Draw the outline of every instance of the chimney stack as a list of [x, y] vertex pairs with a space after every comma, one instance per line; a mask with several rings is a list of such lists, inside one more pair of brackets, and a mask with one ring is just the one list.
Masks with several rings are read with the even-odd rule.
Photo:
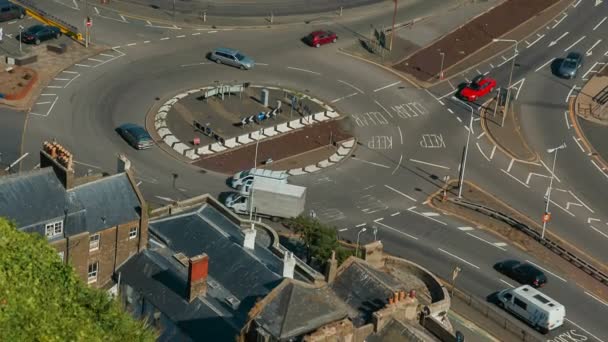
[[287, 252], [284, 254], [283, 265], [283, 277], [294, 279], [294, 273], [296, 262], [295, 257], [294, 257], [292, 252]]
[[203, 254], [190, 258], [189, 261], [187, 296], [188, 302], [192, 302], [196, 298], [199, 296], [205, 296], [207, 288], [207, 282], [209, 259], [207, 255], [204, 252]]
[[44, 141], [42, 150], [40, 152], [40, 168], [53, 167], [53, 169], [58, 178], [66, 189], [70, 189], [74, 186], [75, 176], [75, 172], [73, 166], [73, 155], [61, 145], [54, 141], [50, 142]]
[[253, 228], [247, 229], [244, 232], [245, 235], [244, 240], [244, 247], [247, 249], [254, 250], [256, 234], [256, 230], [252, 227]]

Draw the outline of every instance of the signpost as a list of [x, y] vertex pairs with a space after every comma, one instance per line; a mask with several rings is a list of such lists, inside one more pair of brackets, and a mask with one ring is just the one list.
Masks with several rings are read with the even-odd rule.
[[90, 40], [90, 33], [92, 25], [92, 20], [88, 15], [85, 20], [85, 47], [87, 47], [88, 48]]

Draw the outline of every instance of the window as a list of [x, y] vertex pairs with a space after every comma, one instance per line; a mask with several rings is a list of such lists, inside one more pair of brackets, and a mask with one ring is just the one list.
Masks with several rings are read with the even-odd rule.
[[98, 269], [98, 262], [94, 262], [96, 263], [89, 264], [88, 267], [88, 282], [89, 284], [97, 281]]
[[131, 227], [129, 231], [129, 239], [132, 239], [137, 237], [138, 229], [137, 227]]
[[64, 260], [64, 253], [65, 252], [62, 251], [58, 252], [58, 255], [61, 261], [63, 262]]
[[89, 239], [89, 247], [90, 251], [93, 251], [99, 249], [100, 238], [100, 234], [93, 234], [95, 235], [91, 235]]
[[48, 239], [62, 234], [63, 232], [63, 221], [56, 221], [58, 222], [47, 223], [45, 226], [45, 233]]
[[514, 304], [520, 307], [524, 310], [526, 310], [527, 306], [527, 304], [518, 298], [516, 296], [514, 299]]

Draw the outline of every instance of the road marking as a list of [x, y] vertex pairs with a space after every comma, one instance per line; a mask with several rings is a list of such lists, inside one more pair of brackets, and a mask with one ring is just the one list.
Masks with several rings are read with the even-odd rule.
[[93, 6], [93, 8], [97, 15], [101, 14], [100, 13], [100, 11], [96, 8], [98, 7]]
[[184, 38], [187, 36], [183, 35], [178, 35], [180, 36], [176, 36], [176, 38]]
[[575, 85], [574, 84], [568, 93], [565, 101], [567, 103], [570, 97], [575, 96], [577, 95], [572, 95], [573, 91], [576, 90], [577, 86]]
[[591, 160], [591, 161], [596, 168], [605, 176], [608, 178], [608, 176], [603, 170], [595, 161], [596, 160]]
[[513, 56], [507, 59], [503, 56], [501, 56], [504, 60], [504, 61], [498, 64], [497, 67], [500, 67], [511, 60], [518, 56], [518, 53], [515, 53]]
[[476, 142], [476, 147], [477, 145], [478, 149], [482, 155], [486, 160], [491, 161], [489, 157], [488, 158], [482, 150], [478, 142]]
[[62, 88], [64, 87], [60, 86], [48, 85], [50, 86], [46, 86], [46, 88]]
[[392, 176], [400, 167], [402, 162], [403, 156], [401, 153], [399, 161], [397, 165], [393, 170], [391, 174]]
[[589, 227], [596, 231], [598, 233], [607, 238], [608, 238], [608, 235], [605, 233], [601, 231], [595, 227], [591, 225], [589, 225]]
[[170, 39], [170, 37], [162, 37], [164, 38], [160, 38], [161, 41]]
[[144, 181], [140, 181], [135, 184], [139, 187], [142, 183]]
[[74, 64], [74, 65], [82, 67], [92, 67], [89, 65], [79, 64], [78, 63]]
[[373, 92], [377, 92], [388, 88], [399, 84], [401, 83], [401, 81], [397, 81], [397, 82], [392, 83], [388, 85], [378, 88], [374, 90], [373, 91]]
[[555, 40], [551, 42], [550, 43], [548, 46], [551, 47], [555, 45], [563, 38], [569, 34], [569, 32], [566, 32], [563, 34]]
[[387, 188], [409, 199], [413, 201], [413, 202], [417, 202], [417, 200], [410, 196], [388, 185], [383, 185]]
[[358, 95], [360, 93], [354, 93], [347, 95], [333, 100], [329, 102], [331, 103], [335, 103], [340, 101], [351, 97], [354, 96]]
[[125, 46], [134, 46], [138, 43], [130, 43]]
[[391, 216], [393, 217], [399, 215], [400, 213], [401, 212], [396, 212], [390, 215]]
[[507, 172], [511, 172], [509, 171], [511, 170], [515, 160], [516, 159], [512, 158], [507, 169]]
[[554, 59], [551, 59], [545, 63], [535, 70], [535, 72], [537, 72], [546, 66], [551, 63], [555, 60], [556, 60], [556, 58], [552, 58]]
[[413, 210], [414, 208], [415, 210], [416, 206], [414, 206], [407, 209], [407, 210], [411, 212], [421, 216], [439, 223], [445, 226], [448, 224], [444, 222], [433, 218], [428, 216], [424, 215], [423, 214]]
[[376, 223], [386, 228], [394, 231], [398, 233], [406, 236], [412, 239], [417, 240], [419, 239], [416, 237], [401, 231], [395, 228], [389, 226], [385, 224], [380, 222], [374, 221]]
[[36, 103], [36, 105], [40, 105], [52, 103], [51, 101], [46, 101], [44, 102], [40, 102]]
[[590, 221], [599, 221], [597, 222], [601, 221], [601, 220], [593, 218], [588, 218], [587, 221], [588, 224], [592, 222]]
[[400, 126], [398, 126], [398, 128], [400, 139], [400, 143], [403, 144], [403, 137], [402, 132]]
[[588, 71], [584, 73], [582, 77], [583, 80], [586, 80], [589, 73], [597, 73], [597, 71], [593, 69], [601, 62], [596, 62], [587, 70]]
[[63, 81], [68, 81], [71, 79], [59, 78], [55, 77], [54, 80]]
[[514, 288], [514, 286], [504, 280], [499, 278], [499, 282], [500, 281], [508, 286], [512, 288]]
[[567, 52], [569, 50], [579, 43], [581, 41], [587, 37], [585, 36], [583, 36], [571, 45], [565, 49], [563, 50]]
[[605, 342], [599, 338], [583, 328], [579, 325], [567, 318], [564, 319], [574, 325], [580, 329], [584, 332], [588, 334], [600, 342]]
[[567, 16], [567, 14], [562, 12], [563, 16], [559, 21], [557, 20], [553, 20], [557, 23], [555, 25], [551, 27], [553, 29], [559, 25]]
[[196, 32], [194, 33], [190, 34], [194, 36], [201, 35], [201, 32]]
[[569, 129], [572, 127], [569, 123], [568, 116], [569, 112], [567, 111], [565, 111], [564, 114], [566, 125], [568, 130]]
[[462, 119], [461, 118], [457, 116], [456, 119], [461, 123], [462, 123]]
[[593, 29], [594, 31], [603, 23], [608, 19], [608, 17], [604, 17]]
[[503, 242], [495, 242], [494, 245], [502, 247], [507, 246], [507, 243]]
[[424, 215], [428, 217], [431, 217], [440, 216], [440, 214], [435, 212], [423, 212], [422, 215]]
[[492, 151], [490, 155], [490, 159], [493, 159], [494, 154], [496, 150], [497, 145], [494, 145]]
[[339, 232], [347, 231], [349, 229], [347, 228], [342, 228], [344, 229], [340, 229]]
[[485, 135], [486, 133], [484, 130], [482, 133], [478, 135], [476, 139], [478, 140], [479, 139]]
[[123, 22], [127, 22], [127, 21], [123, 15], [119, 15], [121, 18]]
[[587, 56], [591, 56], [592, 54], [593, 47], [594, 49], [602, 40], [603, 39], [599, 39], [587, 50], [586, 55]]
[[461, 226], [463, 227], [458, 227], [459, 230], [464, 231], [469, 231], [474, 230], [474, 228], [469, 226]]
[[72, 0], [75, 7], [73, 7], [77, 10], [79, 10], [78, 4], [77, 4], [76, 0]]
[[528, 45], [527, 44], [527, 48], [529, 48], [535, 44], [542, 39], [545, 35], [546, 34], [541, 35], [537, 34], [538, 38], [531, 43], [529, 43], [526, 41], [525, 41]]
[[578, 0], [575, 4], [572, 5], [573, 8], [575, 8], [580, 4], [582, 0]]
[[471, 266], [477, 268], [475, 269], [480, 269], [479, 267], [472, 263], [467, 261], [466, 260], [459, 257], [455, 255], [440, 248], [438, 248], [438, 250], [455, 258]]
[[151, 42], [148, 40], [145, 41], [143, 41], [143, 44], [147, 44]]
[[48, 93], [44, 93], [39, 96], [58, 96], [55, 94]]
[[354, 89], [362, 94], [364, 94], [364, 92], [360, 89], [353, 85], [345, 81], [341, 80], [337, 80], [337, 81], [346, 85]]
[[289, 69], [305, 72], [314, 74], [319, 75], [321, 75], [322, 74], [314, 71], [313, 71], [305, 69], [298, 68], [294, 67], [286, 67]]
[[410, 161], [418, 163], [423, 164], [440, 168], [449, 170], [450, 168], [445, 166], [434, 164], [418, 160], [414, 159], [409, 159]]
[[392, 118], [393, 116], [389, 111], [376, 100], [373, 101], [379, 106]]
[[453, 110], [449, 108], [446, 109], [452, 114], [454, 114]]
[[65, 70], [61, 72], [63, 72], [63, 73], [78, 74], [78, 72], [73, 71], [69, 71]]
[[358, 228], [366, 225], [368, 223], [361, 223], [363, 224], [359, 224], [354, 227]]
[[381, 167], [385, 168], [390, 169], [390, 167], [385, 165], [368, 161], [360, 159], [356, 157], [352, 157], [351, 159], [357, 160], [365, 163]]
[[466, 233], [466, 234], [483, 242], [501, 250], [505, 251], [507, 250], [499, 246], [494, 243], [488, 241], [482, 238], [470, 233]]
[[210, 64], [206, 62], [198, 62], [200, 63], [196, 63], [186, 64], [180, 65], [180, 67], [185, 67], [194, 66], [201, 65]]
[[525, 260], [525, 261], [538, 268], [546, 272], [563, 281], [564, 282], [568, 282], [565, 279], [559, 276], [554, 273], [553, 273], [542, 267], [534, 263], [529, 260]]
[[527, 184], [518, 179], [505, 170], [503, 169], [500, 170], [518, 182], [526, 187], [526, 188], [530, 188], [531, 187]]
[[216, 33], [219, 31], [215, 30], [213, 30], [206, 32], [209, 34]]

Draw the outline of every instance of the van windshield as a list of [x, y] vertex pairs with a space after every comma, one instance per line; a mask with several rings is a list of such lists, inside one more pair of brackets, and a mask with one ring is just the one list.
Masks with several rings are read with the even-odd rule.
[[239, 53], [238, 54], [237, 52], [236, 57], [239, 61], [243, 61], [241, 60], [245, 59], [245, 56]]

